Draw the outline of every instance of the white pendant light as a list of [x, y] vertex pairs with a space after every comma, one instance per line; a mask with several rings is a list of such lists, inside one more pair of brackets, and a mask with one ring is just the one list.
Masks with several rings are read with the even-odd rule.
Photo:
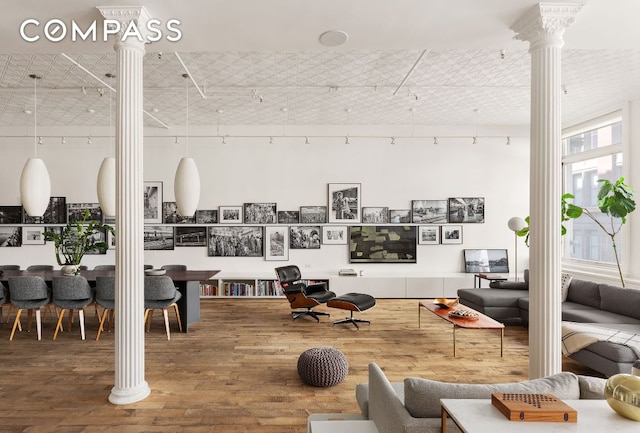
[[26, 213], [31, 217], [42, 217], [44, 214], [49, 204], [51, 192], [51, 186], [49, 174], [46, 166], [44, 162], [41, 158], [29, 158], [23, 168], [20, 180], [20, 190], [22, 205]]
[[104, 215], [109, 216], [115, 216], [116, 212], [115, 185], [116, 187], [116, 161], [114, 157], [105, 157], [98, 172], [97, 183], [97, 194], [101, 209]]
[[[116, 212], [116, 161], [114, 157], [105, 157], [99, 169], [97, 180], [97, 194], [101, 209], [104, 215], [109, 216], [115, 216]], [[111, 90], [110, 91], [109, 100], [110, 133], [111, 133], [112, 127], [111, 115], [112, 109], [111, 103], [112, 101]], [[115, 77], [109, 73], [105, 75], [109, 78]]]
[[37, 158], [37, 134], [36, 130], [37, 124], [37, 80], [41, 78], [34, 74], [29, 75], [34, 81], [34, 151], [35, 157], [27, 160], [21, 174], [20, 185], [21, 202], [26, 213], [32, 217], [42, 217], [47, 209], [50, 200], [51, 190], [51, 186], [49, 174], [46, 166], [44, 162], [41, 158]]
[[[177, 208], [180, 215], [188, 217], [192, 216], [196, 212], [200, 196], [200, 178], [197, 166], [193, 158], [186, 156], [181, 159], [177, 168], [174, 181], [174, 192]], [[187, 132], [186, 136], [187, 148], [187, 156], [188, 154], [188, 126], [189, 120], [188, 116], [189, 112], [188, 83], [187, 81], [187, 117], [186, 124]], [[189, 78], [189, 74], [184, 74], [183, 78]]]

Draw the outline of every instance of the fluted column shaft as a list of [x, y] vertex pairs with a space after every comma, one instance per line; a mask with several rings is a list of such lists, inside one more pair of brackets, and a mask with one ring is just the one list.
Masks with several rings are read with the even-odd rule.
[[561, 337], [561, 205], [562, 182], [561, 97], [561, 57], [564, 30], [575, 21], [575, 17], [581, 6], [577, 4], [541, 4], [535, 6], [511, 28], [518, 33], [516, 37], [530, 42], [531, 66], [530, 187], [529, 321], [529, 374], [531, 378], [543, 377], [560, 372], [562, 368]]
[[[144, 42], [129, 37], [125, 42], [120, 39], [115, 43], [116, 59], [116, 183], [116, 228], [117, 234], [116, 253], [115, 336], [115, 383], [108, 400], [115, 404], [128, 404], [142, 400], [151, 393], [145, 377], [144, 292], [144, 244], [143, 175], [143, 72]], [[108, 9], [109, 18], [117, 17], [126, 21], [136, 20], [139, 27], [143, 25], [146, 12], [140, 6], [118, 10]]]

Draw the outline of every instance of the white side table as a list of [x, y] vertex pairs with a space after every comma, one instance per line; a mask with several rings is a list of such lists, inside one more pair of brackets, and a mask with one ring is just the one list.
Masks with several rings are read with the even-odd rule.
[[351, 414], [334, 413], [330, 414], [311, 414], [308, 418], [308, 433], [378, 433], [377, 427], [373, 421], [365, 419], [359, 414]]

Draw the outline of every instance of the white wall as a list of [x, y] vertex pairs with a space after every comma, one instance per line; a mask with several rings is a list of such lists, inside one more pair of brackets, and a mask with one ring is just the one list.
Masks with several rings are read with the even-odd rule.
[[[528, 215], [529, 167], [528, 130], [521, 128], [495, 128], [479, 131], [478, 135], [501, 136], [494, 139], [482, 139], [474, 146], [469, 138], [447, 139], [446, 136], [471, 136], [474, 128], [426, 128], [412, 131], [417, 136], [439, 136], [439, 145], [434, 145], [432, 139], [397, 138], [395, 146], [390, 144], [390, 136], [408, 136], [400, 127], [350, 127], [350, 144], [346, 145], [343, 138], [314, 138], [314, 136], [344, 134], [344, 127], [309, 127], [287, 128], [287, 135], [309, 135], [311, 143], [306, 145], [303, 139], [282, 137], [282, 127], [225, 127], [224, 135], [274, 135], [274, 145], [266, 138], [228, 138], [225, 145], [207, 128], [190, 128], [189, 154], [196, 159], [201, 175], [202, 191], [199, 209], [216, 209], [222, 205], [241, 205], [247, 202], [276, 202], [279, 210], [295, 210], [304, 205], [327, 205], [327, 183], [362, 183], [362, 206], [387, 206], [391, 209], [409, 209], [413, 199], [445, 199], [449, 197], [486, 197], [485, 224], [463, 224], [463, 245], [418, 245], [418, 263], [409, 265], [373, 264], [349, 265], [347, 245], [323, 245], [320, 250], [291, 250], [289, 263], [319, 271], [336, 271], [340, 268], [350, 267], [372, 271], [397, 271], [413, 273], [447, 273], [463, 271], [462, 252], [463, 248], [508, 248], [511, 261], [514, 256], [514, 234], [506, 228], [509, 217]], [[40, 127], [37, 131], [44, 136], [67, 136], [67, 145], [62, 145], [59, 138], [45, 138], [45, 144], [37, 147], [38, 155], [44, 159], [50, 172], [53, 196], [66, 196], [68, 203], [96, 202], [95, 179], [102, 158], [113, 153], [106, 131], [66, 128], [49, 129]], [[178, 160], [187, 152], [184, 137], [177, 146], [174, 136], [183, 132], [146, 128], [144, 180], [164, 182], [164, 201], [174, 201], [173, 179]], [[273, 268], [286, 263], [266, 261], [262, 258], [228, 258], [208, 257], [206, 248], [183, 247], [170, 251], [145, 251], [145, 262], [158, 267], [170, 263], [185, 263], [194, 269], [219, 269], [236, 272], [273, 272]], [[34, 152], [33, 137], [0, 138], [0, 148], [5, 156], [1, 176], [0, 205], [19, 205], [19, 179], [23, 164]], [[52, 243], [42, 246], [24, 246], [20, 248], [0, 248], [0, 263], [26, 265], [34, 263], [55, 263]], [[99, 263], [114, 263], [113, 250], [106, 255], [86, 257], [83, 263], [91, 267]], [[528, 265], [528, 249], [519, 240], [519, 271]], [[25, 135], [25, 130], [19, 131], [4, 128], [0, 136]], [[94, 134], [93, 144], [88, 145], [86, 135]], [[505, 145], [505, 136], [511, 136], [511, 145]]]

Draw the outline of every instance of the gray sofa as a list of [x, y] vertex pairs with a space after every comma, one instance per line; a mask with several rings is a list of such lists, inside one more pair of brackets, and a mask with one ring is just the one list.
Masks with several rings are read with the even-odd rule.
[[[593, 324], [602, 327], [627, 331], [640, 334], [640, 290], [623, 288], [581, 280], [573, 278], [569, 284], [566, 301], [562, 302], [562, 320], [576, 322]], [[488, 289], [458, 289], [460, 302], [497, 320], [507, 323], [528, 323], [529, 313], [528, 279], [523, 282], [493, 282]], [[630, 373], [632, 364], [639, 359], [634, 350], [627, 346], [605, 341], [598, 341], [570, 355], [570, 357], [600, 373], [609, 376], [620, 373]]]
[[[603, 399], [606, 379], [577, 375], [567, 372], [561, 373], [544, 378], [520, 382], [497, 384], [458, 384], [408, 377], [402, 382], [393, 383], [389, 381], [380, 367], [373, 362], [369, 367], [369, 382], [356, 385], [356, 398], [364, 417], [374, 421], [379, 433], [439, 433], [441, 425], [440, 398], [462, 398], [489, 399], [493, 392], [513, 393], [550, 393], [561, 399]], [[460, 432], [449, 419], [446, 431]]]

